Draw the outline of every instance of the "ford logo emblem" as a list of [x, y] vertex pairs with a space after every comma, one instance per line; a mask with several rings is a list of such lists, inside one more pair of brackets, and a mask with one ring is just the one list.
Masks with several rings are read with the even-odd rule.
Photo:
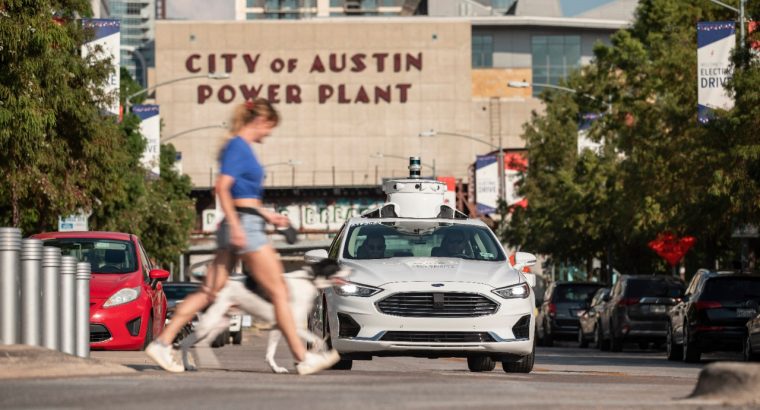
[[442, 287], [445, 285], [441, 283], [435, 283], [430, 286], [437, 287]]

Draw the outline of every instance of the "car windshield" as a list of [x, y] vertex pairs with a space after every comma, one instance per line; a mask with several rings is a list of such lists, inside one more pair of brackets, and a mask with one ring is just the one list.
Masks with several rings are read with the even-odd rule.
[[43, 241], [45, 246], [56, 247], [60, 248], [63, 256], [74, 256], [81, 262], [90, 262], [92, 273], [112, 273], [117, 274], [133, 272], [137, 270], [137, 266], [135, 248], [131, 242], [117, 240], [85, 238], [62, 238], [58, 239], [51, 239]]
[[168, 300], [182, 300], [188, 295], [195, 292], [199, 289], [200, 285], [173, 285], [167, 284], [162, 288]]
[[706, 287], [701, 299], [705, 300], [720, 301], [744, 301], [754, 300], [760, 302], [760, 278], [734, 277], [717, 277], [709, 279], [706, 283]]
[[595, 292], [599, 289], [601, 285], [577, 285], [570, 284], [566, 285], [561, 285], [557, 287], [554, 297], [552, 301], [556, 303], [566, 303], [571, 302], [575, 303], [580, 302], [588, 302], [592, 299]]
[[676, 298], [681, 296], [684, 287], [679, 283], [667, 280], [653, 279], [631, 279], [626, 283], [625, 296], [629, 298], [654, 297], [659, 297]]
[[343, 251], [343, 257], [347, 259], [383, 259], [395, 257], [446, 257], [486, 261], [506, 261], [505, 256], [501, 246], [488, 228], [472, 225], [443, 222], [417, 221], [400, 221], [398, 222], [366, 223], [352, 226], [347, 235], [346, 244]]

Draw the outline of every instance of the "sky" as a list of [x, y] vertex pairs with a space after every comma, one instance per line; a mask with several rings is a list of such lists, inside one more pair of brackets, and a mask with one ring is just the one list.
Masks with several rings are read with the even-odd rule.
[[234, 0], [166, 0], [167, 8], [167, 19], [192, 20], [234, 20], [235, 14]]

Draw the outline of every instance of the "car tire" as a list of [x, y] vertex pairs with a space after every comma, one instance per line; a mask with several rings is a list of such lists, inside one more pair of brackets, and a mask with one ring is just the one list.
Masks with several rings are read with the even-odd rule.
[[223, 332], [216, 336], [216, 337], [211, 344], [211, 347], [216, 348], [223, 347], [225, 343], [224, 344], [224, 339], [225, 333]]
[[540, 327], [537, 321], [534, 332], [537, 346], [544, 346], [544, 341], [543, 336], [542, 336], [544, 332], [542, 328], [539, 331]]
[[150, 315], [148, 320], [146, 332], [143, 344], [141, 350], [145, 350], [149, 344], [153, 341], [153, 319]]
[[516, 362], [502, 362], [502, 367], [504, 372], [509, 373], [530, 373], [533, 368], [535, 360], [535, 341], [531, 353], [523, 358]]
[[667, 360], [672, 361], [678, 361], [682, 359], [683, 355], [682, 350], [682, 346], [676, 344], [673, 336], [673, 332], [672, 325], [668, 324], [666, 336], [666, 354]]
[[243, 334], [242, 329], [241, 331], [235, 332], [232, 336], [232, 343], [235, 345], [240, 345], [242, 344]]
[[588, 340], [584, 337], [583, 333], [582, 328], [579, 327], [578, 334], [578, 342], [579, 348], [587, 348], [589, 344]]
[[684, 362], [689, 363], [699, 363], [701, 358], [701, 352], [698, 347], [696, 341], [690, 340], [688, 332], [688, 325], [684, 324], [684, 336], [682, 350], [682, 357]]
[[471, 356], [467, 357], [467, 361], [468, 367], [471, 372], [484, 372], [491, 371], [495, 369], [496, 362], [488, 356]]
[[743, 352], [744, 360], [748, 362], [753, 362], [760, 361], [760, 354], [753, 351], [751, 344], [750, 336], [748, 335], [744, 341]]

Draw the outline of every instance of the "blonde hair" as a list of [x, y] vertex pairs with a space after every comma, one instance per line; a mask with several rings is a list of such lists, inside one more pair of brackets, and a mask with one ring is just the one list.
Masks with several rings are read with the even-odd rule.
[[279, 124], [279, 114], [272, 104], [267, 100], [263, 98], [257, 98], [247, 101], [239, 105], [234, 109], [230, 124], [229, 132], [222, 141], [218, 157], [221, 158], [222, 153], [230, 139], [237, 135], [242, 128], [257, 118], [261, 117], [275, 125]]

